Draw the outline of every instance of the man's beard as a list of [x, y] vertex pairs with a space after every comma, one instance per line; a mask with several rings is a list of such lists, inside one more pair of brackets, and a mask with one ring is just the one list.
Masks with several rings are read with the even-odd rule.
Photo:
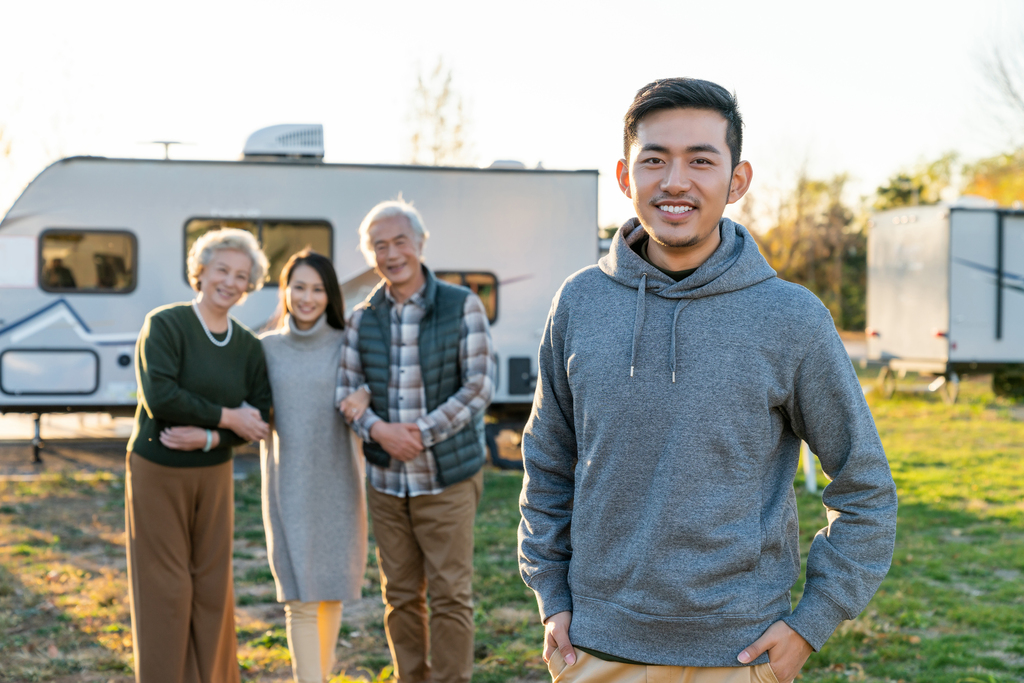
[[665, 248], [685, 248], [695, 246], [708, 237], [708, 235], [692, 235], [688, 237], [672, 240], [660, 239], [655, 235], [653, 231], [649, 231], [648, 234], [650, 240]]

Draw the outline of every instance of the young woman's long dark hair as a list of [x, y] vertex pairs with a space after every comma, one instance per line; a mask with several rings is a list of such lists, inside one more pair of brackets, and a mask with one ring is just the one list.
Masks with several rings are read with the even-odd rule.
[[276, 319], [270, 327], [275, 328], [283, 327], [286, 323], [287, 304], [286, 299], [286, 289], [290, 283], [291, 277], [295, 268], [300, 265], [306, 265], [314, 269], [320, 275], [328, 298], [326, 311], [327, 323], [332, 327], [339, 330], [344, 329], [344, 301], [333, 265], [329, 259], [308, 247], [292, 255], [281, 271], [279, 282], [279, 293], [280, 299]]

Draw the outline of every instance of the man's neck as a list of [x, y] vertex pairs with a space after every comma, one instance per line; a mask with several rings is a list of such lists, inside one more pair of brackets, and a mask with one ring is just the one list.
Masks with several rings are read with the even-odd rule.
[[422, 288], [425, 282], [425, 277], [421, 268], [416, 276], [401, 284], [394, 284], [388, 281], [388, 289], [392, 297], [397, 303], [402, 304], [407, 301]]
[[675, 272], [697, 268], [710, 258], [721, 242], [721, 237], [718, 230], [714, 230], [706, 239], [699, 244], [687, 247], [670, 247], [660, 244], [653, 239], [649, 239], [647, 252], [652, 264], [662, 269]]

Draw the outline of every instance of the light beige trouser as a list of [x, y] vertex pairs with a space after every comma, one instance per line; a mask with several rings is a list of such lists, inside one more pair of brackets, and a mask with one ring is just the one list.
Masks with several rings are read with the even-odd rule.
[[559, 651], [554, 651], [547, 667], [554, 683], [779, 683], [768, 663], [753, 666], [721, 667], [645, 666], [604, 661], [576, 648], [577, 661], [573, 666], [567, 666]]
[[[377, 553], [385, 611], [385, 629], [399, 683], [469, 683], [472, 674], [474, 631], [472, 588], [474, 518], [483, 487], [482, 471], [475, 476], [450, 486], [438, 494], [396, 498], [368, 487], [368, 503], [378, 548]], [[428, 629], [427, 592], [430, 596]], [[428, 664], [428, 637], [430, 657]]]
[[130, 609], [132, 624], [136, 681], [143, 683], [236, 683], [241, 679], [236, 653], [232, 559], [234, 499], [232, 461], [207, 467], [175, 468], [154, 463], [134, 453], [128, 453], [126, 464], [125, 506]]
[[336, 660], [335, 654], [342, 617], [342, 604], [338, 601], [304, 602], [298, 601], [287, 601], [285, 605], [287, 639], [291, 656], [293, 676], [297, 683], [322, 683], [330, 678]]

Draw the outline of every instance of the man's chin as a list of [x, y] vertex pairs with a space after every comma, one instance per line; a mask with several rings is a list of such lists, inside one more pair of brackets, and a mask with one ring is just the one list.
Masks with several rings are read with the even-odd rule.
[[690, 235], [666, 234], [662, 231], [648, 233], [652, 241], [664, 248], [679, 249], [694, 247], [703, 241], [699, 235]]

